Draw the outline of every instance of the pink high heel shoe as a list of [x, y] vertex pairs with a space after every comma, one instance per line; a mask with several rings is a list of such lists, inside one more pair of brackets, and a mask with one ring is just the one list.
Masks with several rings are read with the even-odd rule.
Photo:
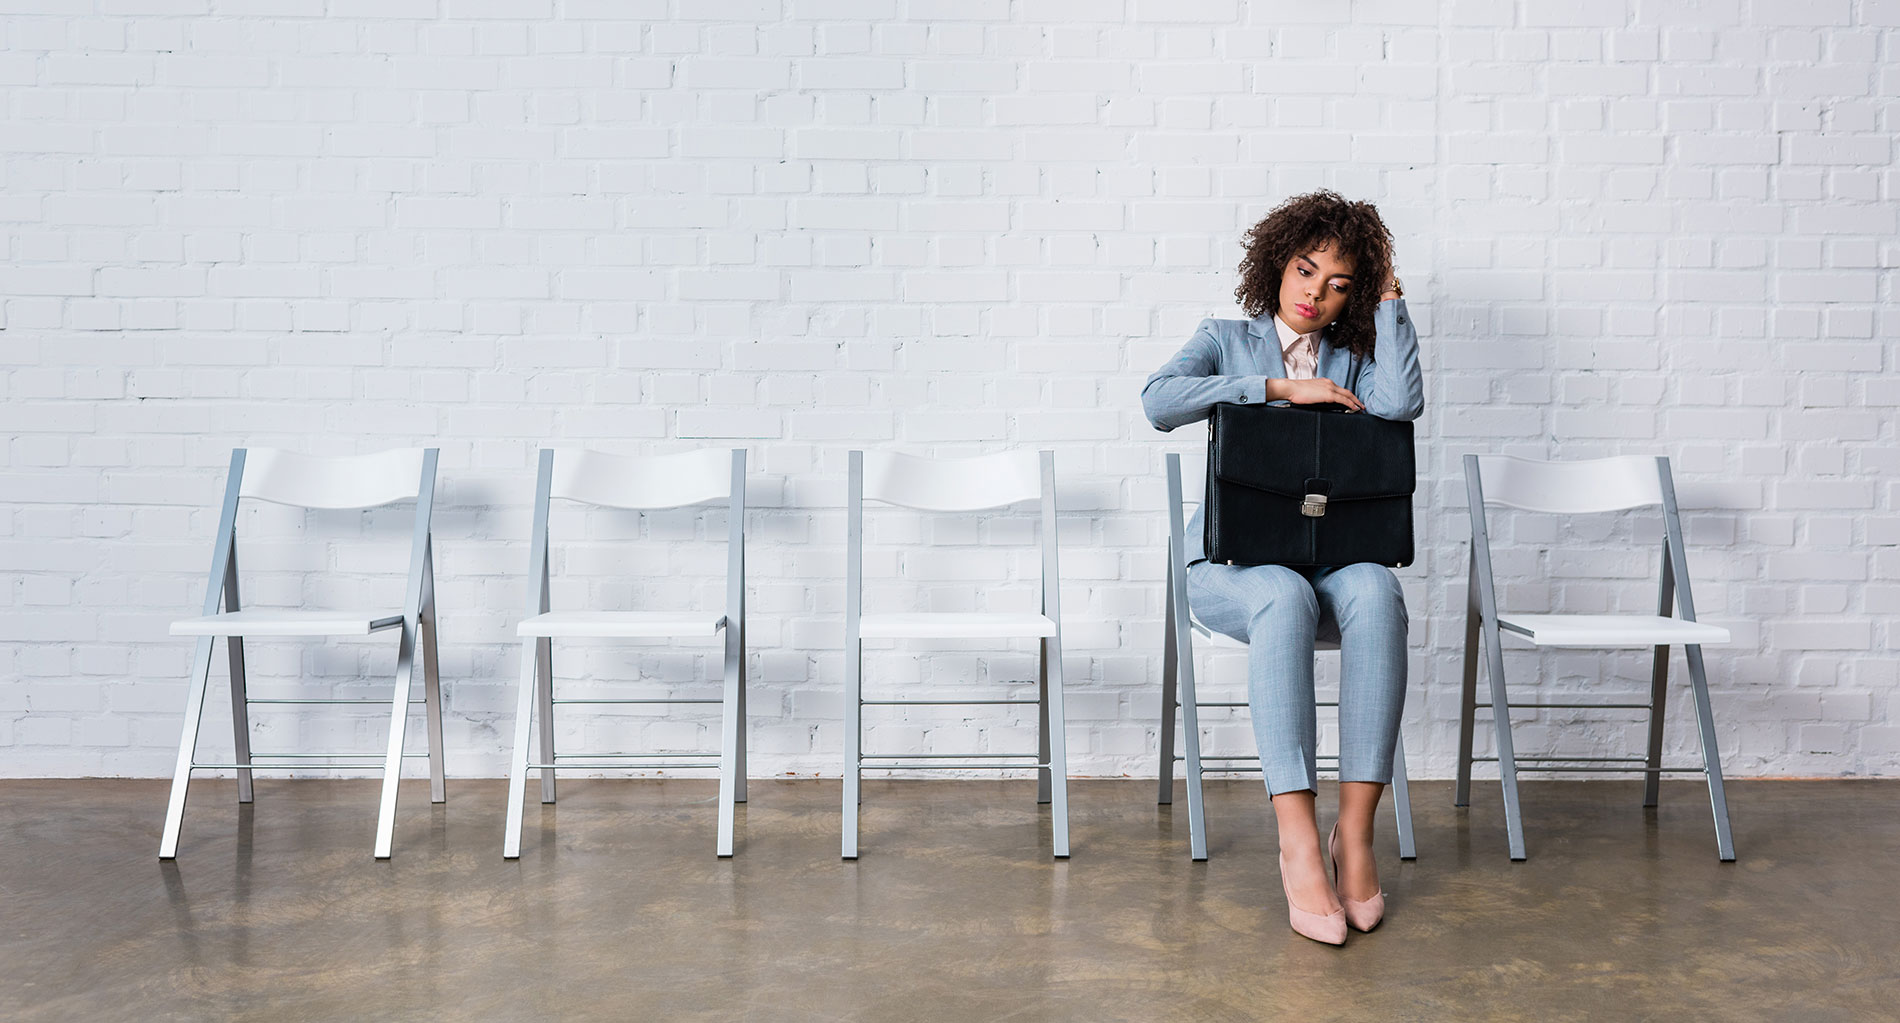
[[1280, 870], [1288, 907], [1290, 927], [1297, 933], [1312, 940], [1336, 946], [1344, 944], [1348, 933], [1348, 920], [1344, 910], [1337, 910], [1329, 914], [1314, 913], [1299, 908], [1294, 902], [1290, 887], [1286, 879], [1285, 861], [1283, 853], [1280, 857]]
[[1354, 929], [1364, 932], [1369, 932], [1378, 926], [1383, 918], [1385, 894], [1382, 890], [1366, 900], [1354, 900], [1346, 897], [1339, 888], [1339, 869], [1336, 849], [1338, 827], [1336, 822], [1329, 835], [1328, 852], [1333, 864], [1335, 890], [1340, 900], [1345, 921]]

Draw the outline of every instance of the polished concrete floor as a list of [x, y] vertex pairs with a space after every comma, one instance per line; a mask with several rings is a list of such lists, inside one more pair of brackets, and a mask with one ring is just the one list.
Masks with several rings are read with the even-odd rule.
[[1289, 932], [1259, 783], [1210, 785], [1210, 861], [1188, 861], [1185, 802], [1157, 808], [1152, 782], [1102, 781], [1074, 785], [1074, 858], [1054, 863], [1031, 782], [868, 782], [862, 859], [838, 860], [837, 781], [754, 782], [736, 858], [715, 858], [711, 783], [564, 780], [557, 806], [530, 805], [522, 859], [501, 859], [502, 783], [452, 780], [449, 805], [430, 807], [424, 783], [406, 784], [393, 861], [372, 860], [374, 782], [260, 781], [255, 806], [239, 810], [231, 781], [198, 783], [176, 863], [155, 858], [166, 784], [148, 781], [6, 781], [0, 792], [0, 1020], [216, 1020], [1090, 1020], [1896, 1020], [1900, 1006], [1900, 782], [1735, 782], [1730, 789], [1739, 862], [1718, 863], [1703, 790], [1671, 782], [1659, 810], [1644, 811], [1636, 782], [1527, 782], [1528, 862], [1507, 861], [1495, 783], [1480, 788], [1469, 812], [1452, 808], [1448, 783], [1416, 784], [1419, 859], [1401, 864], [1389, 829], [1381, 840], [1388, 923], [1334, 950]]

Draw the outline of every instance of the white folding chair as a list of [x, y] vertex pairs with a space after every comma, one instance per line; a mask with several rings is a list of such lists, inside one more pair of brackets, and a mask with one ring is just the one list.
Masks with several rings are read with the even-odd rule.
[[[934, 460], [884, 451], [850, 451], [845, 656], [847, 668], [842, 857], [858, 858], [861, 775], [864, 770], [1037, 770], [1039, 803], [1051, 804], [1053, 857], [1069, 856], [1057, 531], [1053, 451], [1011, 451], [970, 458]], [[1030, 702], [1022, 699], [925, 700], [863, 699], [863, 639], [1037, 639], [1039, 647], [1038, 752], [1034, 761], [1003, 753], [863, 752], [862, 711], [864, 706], [987, 705]], [[974, 512], [1039, 499], [1041, 507], [1041, 612], [909, 612], [863, 613], [864, 503], [868, 500], [932, 512]]]
[[[1245, 649], [1248, 644], [1207, 628], [1194, 615], [1187, 596], [1188, 557], [1185, 548], [1185, 504], [1200, 502], [1205, 492], [1203, 463], [1191, 464], [1186, 481], [1179, 453], [1166, 454], [1169, 530], [1163, 669], [1163, 691], [1159, 743], [1159, 804], [1173, 804], [1174, 764], [1184, 761], [1189, 809], [1190, 859], [1204, 862], [1208, 857], [1202, 780], [1208, 760], [1220, 764], [1212, 770], [1233, 773], [1260, 773], [1259, 755], [1210, 756], [1202, 754], [1198, 712], [1200, 708], [1248, 708], [1247, 701], [1204, 701], [1197, 699], [1193, 640], [1196, 633], [1216, 647]], [[1393, 804], [1401, 859], [1417, 858], [1402, 736], [1395, 744], [1393, 770]], [[1175, 753], [1175, 725], [1178, 709], [1182, 722], [1184, 753]], [[1315, 653], [1338, 652], [1339, 644], [1323, 640], [1316, 643]], [[1321, 755], [1315, 758], [1323, 764], [1337, 764], [1338, 755]], [[1322, 708], [1339, 706], [1335, 700], [1316, 703]]]
[[[1708, 782], [1720, 861], [1735, 859], [1701, 647], [1728, 643], [1728, 629], [1697, 622], [1669, 460], [1665, 457], [1623, 456], [1572, 462], [1544, 462], [1508, 456], [1466, 454], [1464, 459], [1471, 532], [1456, 805], [1468, 806], [1472, 762], [1498, 762], [1503, 792], [1511, 860], [1526, 859], [1517, 783], [1518, 771], [1609, 773], [1642, 771], [1646, 778], [1644, 806], [1656, 806], [1661, 772], [1702, 772]], [[1657, 615], [1534, 614], [1504, 613], [1498, 607], [1485, 510], [1486, 503], [1532, 512], [1587, 514], [1661, 505], [1664, 525]], [[1539, 647], [1654, 648], [1651, 687], [1647, 703], [1508, 703], [1501, 637], [1513, 634]], [[1612, 709], [1647, 709], [1649, 717], [1647, 756], [1629, 757], [1516, 756], [1507, 711], [1516, 707]], [[1684, 646], [1698, 721], [1703, 762], [1701, 767], [1664, 767], [1661, 762], [1669, 647]], [[1490, 708], [1496, 732], [1497, 756], [1472, 757], [1475, 710]], [[1490, 703], [1477, 704], [1476, 684], [1480, 649], [1488, 664]]]
[[[743, 449], [707, 449], [635, 459], [579, 449], [541, 449], [530, 552], [528, 617], [516, 629], [523, 642], [503, 857], [520, 857], [526, 775], [535, 769], [541, 772], [541, 803], [554, 803], [556, 770], [649, 768], [718, 770], [720, 779], [716, 855], [729, 858], [734, 850], [735, 803], [746, 801], [746, 697], [744, 619], [744, 532], [746, 455]], [[725, 499], [728, 509], [726, 605], [723, 611], [550, 610], [549, 517], [551, 498], [600, 506], [632, 510], [670, 509]], [[724, 631], [723, 698], [553, 698], [552, 639], [683, 639], [715, 637]], [[552, 712], [557, 704], [611, 705], [716, 704], [722, 705], [721, 745], [715, 760], [710, 752], [657, 754], [623, 752], [557, 753]], [[529, 762], [531, 716], [539, 721], [539, 759]]]
[[[255, 759], [250, 748], [248, 706], [255, 704], [379, 705], [384, 701], [353, 699], [252, 699], [246, 689], [243, 641], [245, 636], [302, 637], [360, 636], [389, 629], [401, 629], [386, 751], [380, 758], [383, 780], [374, 855], [381, 860], [391, 855], [400, 768], [405, 757], [429, 758], [432, 803], [445, 802], [442, 720], [436, 637], [431, 521], [438, 449], [399, 449], [355, 457], [315, 457], [262, 448], [233, 450], [202, 616], [171, 623], [171, 635], [198, 637], [181, 739], [159, 857], [175, 859], [191, 772], [200, 768], [236, 771], [240, 804], [253, 802], [253, 771], [347, 769], [375, 766], [376, 754], [339, 752], [273, 753]], [[327, 510], [366, 509], [405, 500], [416, 501], [405, 603], [399, 608], [370, 610], [246, 609], [240, 605], [235, 527], [240, 499]], [[214, 644], [222, 636], [228, 649], [235, 755], [233, 763], [202, 763], [194, 760]], [[427, 754], [403, 752], [409, 706], [424, 704], [428, 739]], [[410, 697], [419, 640], [426, 695], [420, 702]]]

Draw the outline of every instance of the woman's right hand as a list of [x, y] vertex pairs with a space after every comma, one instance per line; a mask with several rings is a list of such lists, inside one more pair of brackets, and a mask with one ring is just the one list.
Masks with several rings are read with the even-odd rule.
[[1296, 380], [1273, 378], [1267, 379], [1266, 396], [1269, 401], [1284, 400], [1296, 405], [1317, 404], [1340, 404], [1353, 411], [1364, 411], [1363, 403], [1351, 392], [1325, 377]]

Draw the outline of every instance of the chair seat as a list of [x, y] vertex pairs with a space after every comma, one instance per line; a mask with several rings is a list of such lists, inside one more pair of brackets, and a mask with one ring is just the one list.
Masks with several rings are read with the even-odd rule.
[[727, 625], [726, 615], [705, 612], [633, 611], [561, 611], [540, 614], [520, 622], [517, 631], [518, 637], [654, 638], [712, 636]]
[[1729, 642], [1730, 634], [1727, 628], [1669, 617], [1637, 615], [1501, 614], [1497, 621], [1501, 628], [1524, 637], [1539, 646], [1642, 647], [1664, 645], [1723, 645]]
[[1028, 638], [1051, 637], [1057, 634], [1057, 624], [1046, 616], [1038, 613], [937, 612], [867, 614], [860, 617], [860, 638]]
[[[1212, 646], [1222, 648], [1245, 649], [1248, 644], [1244, 641], [1236, 639], [1223, 633], [1211, 630], [1197, 620], [1192, 623], [1194, 631]], [[1315, 652], [1338, 652], [1339, 644], [1335, 641], [1320, 639], [1314, 645]]]
[[401, 625], [405, 615], [400, 611], [269, 609], [244, 609], [238, 611], [174, 621], [170, 626], [170, 634], [176, 636], [342, 636], [364, 635]]

